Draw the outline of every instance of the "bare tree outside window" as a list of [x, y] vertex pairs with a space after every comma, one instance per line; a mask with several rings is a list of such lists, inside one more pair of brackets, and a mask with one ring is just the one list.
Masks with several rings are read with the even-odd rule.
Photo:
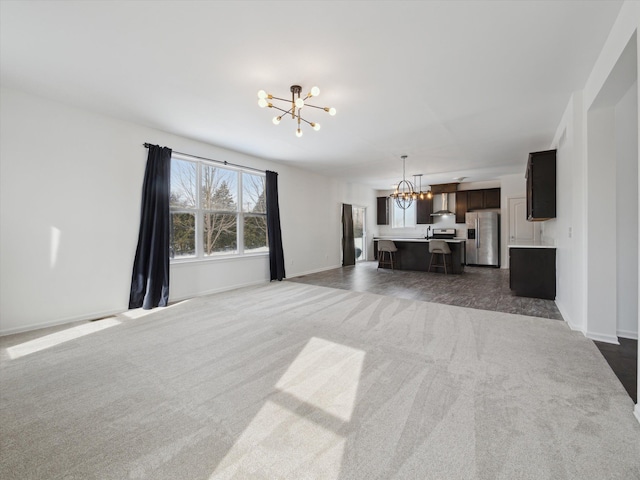
[[247, 173], [243, 173], [243, 192], [242, 196], [243, 200], [244, 224], [244, 248], [246, 252], [255, 252], [268, 251], [267, 227], [266, 218], [266, 204], [265, 177]]
[[170, 258], [192, 257], [196, 255], [195, 231], [196, 227], [195, 213], [191, 211], [197, 207], [196, 188], [196, 173], [197, 163], [172, 159], [170, 184], [171, 184], [170, 196], [171, 220]]
[[[215, 166], [209, 163], [179, 159], [172, 157], [170, 198], [171, 220], [170, 258], [174, 259], [231, 254], [268, 252], [266, 216], [265, 176]], [[242, 178], [242, 191], [238, 190]], [[239, 239], [239, 230], [244, 233]]]
[[203, 230], [204, 250], [204, 255], [211, 255], [217, 253], [228, 253], [237, 251], [237, 198], [237, 172], [204, 165], [202, 169], [201, 192], [201, 199], [202, 209], [206, 212], [216, 211], [216, 213], [205, 213]]

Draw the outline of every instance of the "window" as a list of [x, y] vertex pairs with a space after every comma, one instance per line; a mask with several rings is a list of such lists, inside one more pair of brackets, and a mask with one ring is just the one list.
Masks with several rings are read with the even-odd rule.
[[391, 200], [392, 212], [392, 228], [399, 228], [416, 227], [416, 206], [417, 202], [413, 201], [411, 205], [407, 209], [403, 209], [398, 206], [395, 201]]
[[184, 259], [201, 259], [224, 255], [237, 255], [268, 252], [266, 219], [265, 176], [220, 166], [212, 163], [181, 158], [172, 156], [170, 204], [171, 222], [170, 257], [175, 260]]

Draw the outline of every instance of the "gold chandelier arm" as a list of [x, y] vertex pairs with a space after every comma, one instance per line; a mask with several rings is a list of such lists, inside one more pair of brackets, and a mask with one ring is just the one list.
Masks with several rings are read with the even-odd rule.
[[277, 97], [276, 97], [272, 95], [271, 94], [268, 98], [274, 99], [286, 102], [290, 102], [290, 100]]
[[313, 105], [306, 103], [305, 102], [305, 107], [311, 107], [319, 109], [324, 110], [328, 109], [330, 107], [322, 107]]
[[284, 112], [285, 115], [291, 113], [291, 109], [287, 110], [285, 110], [281, 108], [271, 104], [267, 105], [271, 108], [274, 108], [282, 112]]
[[313, 123], [306, 120], [299, 115], [297, 115], [298, 120], [299, 118], [298, 125], [300, 122], [300, 120], [310, 125], [310, 126], [314, 126], [311, 124]]

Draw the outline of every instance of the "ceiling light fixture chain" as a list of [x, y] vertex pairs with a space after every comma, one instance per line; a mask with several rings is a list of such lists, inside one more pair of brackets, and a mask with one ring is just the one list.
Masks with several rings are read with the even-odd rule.
[[[336, 113], [336, 109], [332, 107], [320, 107], [305, 102], [310, 98], [315, 97], [319, 95], [320, 91], [317, 86], [312, 87], [310, 92], [303, 98], [301, 97], [302, 87], [298, 85], [293, 85], [290, 87], [291, 95], [291, 100], [277, 97], [261, 89], [258, 93], [258, 105], [262, 108], [266, 107], [273, 108], [282, 112], [284, 114], [274, 117], [272, 121], [275, 125], [279, 124], [283, 116], [291, 114], [292, 119], [297, 120], [296, 137], [302, 137], [301, 122], [307, 123], [317, 132], [320, 128], [320, 124], [316, 122], [311, 122], [301, 117], [302, 108], [306, 106], [323, 110], [333, 117]], [[292, 106], [287, 110], [277, 106], [267, 100], [276, 100], [288, 103]]]

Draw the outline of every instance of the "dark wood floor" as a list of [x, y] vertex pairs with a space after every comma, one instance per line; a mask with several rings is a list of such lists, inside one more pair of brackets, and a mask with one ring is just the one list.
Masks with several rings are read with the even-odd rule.
[[377, 269], [377, 262], [360, 262], [355, 266], [345, 267], [293, 278], [292, 281], [343, 289], [359, 291], [464, 307], [562, 320], [554, 301], [544, 299], [520, 297], [514, 295], [509, 288], [509, 270], [490, 267], [464, 267], [464, 273], [460, 275], [401, 270]]
[[638, 340], [619, 338], [620, 345], [616, 345], [600, 342], [594, 342], [600, 351], [635, 403], [638, 403], [637, 392], [637, 376]]
[[[462, 275], [446, 275], [439, 273], [418, 272], [402, 270], [377, 269], [377, 262], [360, 262], [355, 266], [345, 267], [292, 278], [287, 281], [379, 294], [464, 307], [562, 320], [562, 316], [558, 310], [554, 301], [534, 298], [516, 297], [509, 288], [509, 270], [486, 267], [466, 267]], [[594, 342], [601, 352], [633, 400], [637, 403], [637, 340], [620, 339], [620, 345]]]

